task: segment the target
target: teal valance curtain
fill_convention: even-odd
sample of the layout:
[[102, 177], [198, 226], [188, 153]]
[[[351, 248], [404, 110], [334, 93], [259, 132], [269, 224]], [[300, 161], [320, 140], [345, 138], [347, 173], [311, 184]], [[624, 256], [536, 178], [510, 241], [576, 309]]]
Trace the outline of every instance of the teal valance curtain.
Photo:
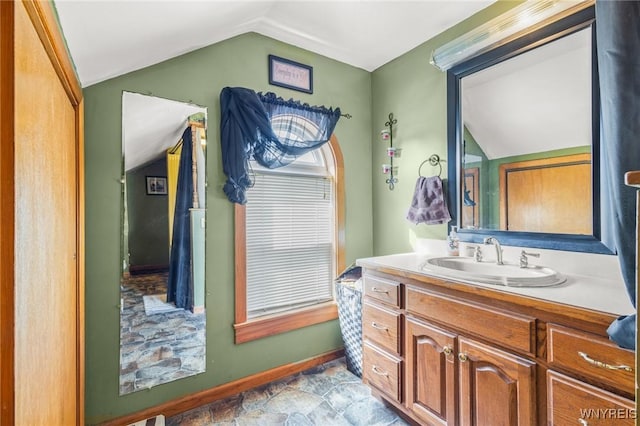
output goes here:
[[[636, 227], [635, 223], [636, 207], [636, 190], [628, 187], [624, 184], [624, 174], [629, 171], [640, 170], [640, 145], [638, 141], [640, 134], [640, 2], [597, 0], [596, 5], [596, 31], [601, 103], [601, 148], [604, 189], [609, 199], [607, 205], [610, 210], [610, 216], [614, 220], [610, 224], [624, 279], [631, 302], [635, 305], [636, 295]], [[619, 346], [635, 350], [636, 323], [636, 315], [622, 316], [612, 323], [608, 330], [609, 335]]]
[[[313, 106], [292, 100], [285, 100], [270, 92], [265, 94], [257, 93], [250, 89], [235, 87], [225, 87], [221, 92], [220, 98], [221, 108], [221, 141], [223, 170], [227, 178], [224, 188], [225, 193], [231, 202], [242, 204], [246, 203], [245, 191], [251, 184], [249, 160], [253, 159], [261, 165], [271, 169], [281, 167], [289, 164], [299, 157], [310, 151], [318, 148], [329, 140], [340, 117], [340, 108], [327, 108], [323, 106]], [[297, 126], [305, 126], [304, 137], [299, 137], [301, 132], [287, 131], [287, 127], [292, 128]], [[273, 129], [272, 124], [277, 121], [279, 129]], [[287, 137], [277, 136], [283, 134], [296, 136]]]

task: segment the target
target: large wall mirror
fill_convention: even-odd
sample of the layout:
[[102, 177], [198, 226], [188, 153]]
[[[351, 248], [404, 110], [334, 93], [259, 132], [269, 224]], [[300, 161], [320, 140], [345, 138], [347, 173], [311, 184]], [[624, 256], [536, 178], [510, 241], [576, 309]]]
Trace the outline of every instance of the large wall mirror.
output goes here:
[[449, 179], [450, 196], [453, 200], [454, 220], [464, 241], [478, 242], [490, 235], [507, 244], [534, 247], [605, 253], [612, 253], [601, 241], [601, 227], [599, 151], [599, 104], [594, 11], [592, 6], [454, 67], [448, 73], [449, 158], [457, 160], [450, 162]]
[[205, 371], [205, 314], [204, 310], [205, 282], [204, 277], [205, 225], [205, 189], [206, 107], [124, 91], [122, 101], [123, 178], [121, 307], [120, 334], [120, 370], [119, 387], [121, 395], [148, 388]]

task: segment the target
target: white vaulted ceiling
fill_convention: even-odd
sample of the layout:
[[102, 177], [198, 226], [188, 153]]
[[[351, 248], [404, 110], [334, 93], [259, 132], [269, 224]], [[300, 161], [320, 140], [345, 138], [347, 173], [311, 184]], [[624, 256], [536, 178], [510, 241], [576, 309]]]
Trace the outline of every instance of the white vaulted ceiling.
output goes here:
[[256, 32], [290, 44], [369, 71], [376, 69], [491, 4], [495, 0], [368, 0], [226, 1], [212, 0], [188, 1], [54, 0], [63, 32], [83, 87], [167, 60], [171, 58], [247, 32]]

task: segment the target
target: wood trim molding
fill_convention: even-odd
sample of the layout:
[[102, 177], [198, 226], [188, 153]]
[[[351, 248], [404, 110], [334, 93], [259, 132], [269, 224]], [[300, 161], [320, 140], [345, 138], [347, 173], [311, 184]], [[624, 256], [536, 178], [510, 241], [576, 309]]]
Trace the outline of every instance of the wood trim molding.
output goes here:
[[235, 231], [235, 324], [245, 323], [247, 319], [247, 302], [246, 279], [246, 229], [245, 225], [246, 219], [246, 210], [244, 205], [234, 204], [235, 208], [235, 221], [234, 225]]
[[640, 188], [640, 171], [630, 171], [626, 173], [625, 174], [625, 184], [633, 187]]
[[85, 417], [85, 198], [84, 147], [84, 102], [81, 98], [76, 110], [76, 142], [77, 200], [76, 212], [77, 222], [77, 244], [76, 251], [77, 283], [77, 302], [76, 323], [77, 333], [76, 351], [78, 359], [76, 382], [77, 396], [77, 412], [78, 424], [83, 425]]
[[335, 302], [331, 302], [287, 313], [257, 319], [257, 320], [234, 324], [235, 334], [235, 343], [238, 344], [305, 327], [337, 319], [338, 315], [337, 306]]
[[147, 274], [154, 273], [169, 272], [169, 264], [150, 264], [148, 265], [129, 265], [129, 271], [128, 271], [130, 275]]
[[130, 424], [162, 414], [167, 417], [173, 416], [209, 403], [231, 396], [309, 369], [314, 367], [339, 358], [344, 355], [344, 349], [338, 349], [301, 361], [287, 364], [218, 386], [199, 392], [194, 393], [138, 412], [101, 423], [102, 426], [117, 426]]
[[73, 105], [78, 106], [82, 99], [82, 91], [76, 75], [75, 70], [67, 51], [65, 42], [61, 34], [56, 16], [51, 2], [47, 1], [27, 0], [21, 0], [41, 41], [51, 60], [53, 66], [59, 78]]
[[345, 192], [344, 165], [344, 159], [336, 136], [333, 133], [328, 144], [334, 158], [336, 168], [335, 172], [336, 188], [336, 210], [335, 214], [336, 220], [336, 236], [335, 240], [337, 245], [336, 276], [342, 272], [346, 267], [345, 252], [346, 236], [345, 227], [346, 223]]
[[[0, 1], [0, 72], [0, 259], [15, 259], [15, 193], [14, 189], [15, 161], [14, 145], [15, 93], [14, 74], [15, 70], [14, 57], [14, 18], [15, 2]], [[15, 293], [14, 289], [15, 275], [14, 261], [1, 261], [0, 266], [0, 339], [0, 416], [0, 425], [5, 426], [13, 425], [15, 421], [14, 380], [14, 343]]]

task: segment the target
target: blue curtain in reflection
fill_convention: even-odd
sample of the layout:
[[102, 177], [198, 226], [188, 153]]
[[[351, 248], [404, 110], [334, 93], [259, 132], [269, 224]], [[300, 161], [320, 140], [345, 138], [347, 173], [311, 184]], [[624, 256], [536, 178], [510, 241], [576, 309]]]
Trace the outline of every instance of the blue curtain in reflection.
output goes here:
[[169, 270], [167, 294], [167, 302], [174, 302], [176, 307], [193, 311], [194, 301], [192, 267], [191, 220], [191, 214], [193, 191], [192, 164], [192, 136], [191, 127], [187, 127], [182, 136], [182, 148], [180, 157], [175, 206], [172, 240], [169, 263]]
[[[640, 146], [638, 142], [640, 135], [640, 3], [635, 1], [611, 1], [597, 0], [596, 5], [596, 31], [601, 103], [601, 143], [605, 189], [608, 194], [615, 246], [617, 250], [623, 275], [630, 299], [635, 306], [636, 295], [636, 227], [635, 223], [636, 205], [636, 190], [628, 187], [624, 184], [624, 174], [629, 171], [640, 170]], [[618, 318], [608, 329], [609, 335], [620, 347], [635, 349], [636, 314]]]
[[[251, 186], [249, 160], [253, 159], [266, 168], [278, 168], [289, 164], [302, 155], [321, 146], [329, 140], [340, 117], [340, 109], [327, 108], [323, 106], [312, 106], [291, 100], [286, 101], [272, 93], [260, 94], [250, 89], [225, 87], [220, 94], [221, 112], [221, 141], [223, 170], [227, 177], [227, 181], [224, 186], [224, 192], [232, 203], [246, 204], [245, 190]], [[287, 128], [303, 128], [305, 137], [293, 139], [278, 137], [276, 133], [301, 135], [300, 131], [288, 132]], [[277, 123], [277, 130], [272, 127], [272, 123]]]

